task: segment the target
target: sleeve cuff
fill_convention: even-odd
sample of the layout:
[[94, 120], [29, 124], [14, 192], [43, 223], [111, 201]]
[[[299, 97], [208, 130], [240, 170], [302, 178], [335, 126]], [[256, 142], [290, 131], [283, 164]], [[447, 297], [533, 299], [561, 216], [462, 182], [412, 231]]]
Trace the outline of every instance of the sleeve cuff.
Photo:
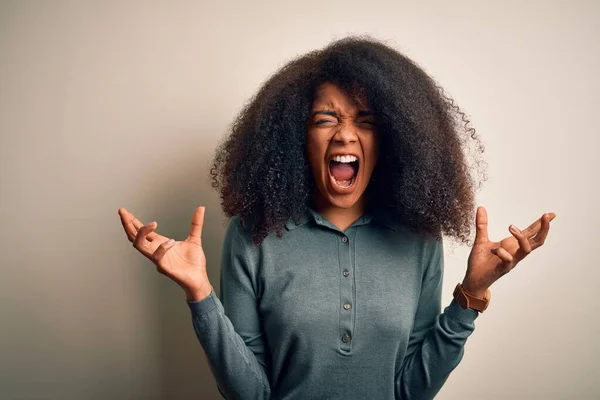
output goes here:
[[450, 304], [445, 308], [444, 313], [450, 317], [457, 320], [469, 323], [473, 323], [475, 319], [479, 316], [480, 312], [476, 310], [470, 308], [464, 309], [457, 303], [456, 299], [453, 298]]
[[213, 286], [211, 284], [211, 292], [208, 296], [203, 299], [196, 301], [186, 301], [191, 311], [196, 315], [203, 316], [218, 308], [219, 300], [216, 294]]

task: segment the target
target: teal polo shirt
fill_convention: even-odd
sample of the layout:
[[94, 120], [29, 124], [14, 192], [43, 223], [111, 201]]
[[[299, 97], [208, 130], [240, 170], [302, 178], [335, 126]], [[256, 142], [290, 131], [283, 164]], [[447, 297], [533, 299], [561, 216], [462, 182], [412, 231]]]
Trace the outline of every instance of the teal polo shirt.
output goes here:
[[253, 244], [249, 229], [242, 227], [238, 217], [232, 218], [226, 231], [223, 247], [219, 297], [213, 292], [200, 301], [188, 301], [195, 333], [205, 352], [219, 391], [227, 399], [282, 399], [291, 400], [330, 399], [358, 400], [373, 399], [433, 399], [463, 356], [466, 340], [474, 330], [479, 311], [461, 308], [453, 298], [441, 314], [441, 299], [444, 265], [443, 242], [414, 232], [382, 214], [365, 214], [343, 232], [314, 210], [310, 209], [299, 222], [288, 221], [281, 239], [272, 233], [257, 247]]

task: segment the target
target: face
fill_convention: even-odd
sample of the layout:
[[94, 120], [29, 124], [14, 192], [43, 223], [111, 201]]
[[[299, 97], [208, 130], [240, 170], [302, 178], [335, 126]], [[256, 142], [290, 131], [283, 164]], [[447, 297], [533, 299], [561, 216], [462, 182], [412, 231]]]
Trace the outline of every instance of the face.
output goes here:
[[369, 182], [378, 157], [378, 142], [375, 117], [369, 109], [365, 101], [357, 103], [332, 83], [324, 83], [319, 89], [314, 100], [308, 123], [307, 142], [308, 157], [316, 185], [316, 203], [341, 208], [349, 208], [365, 204], [364, 194]]

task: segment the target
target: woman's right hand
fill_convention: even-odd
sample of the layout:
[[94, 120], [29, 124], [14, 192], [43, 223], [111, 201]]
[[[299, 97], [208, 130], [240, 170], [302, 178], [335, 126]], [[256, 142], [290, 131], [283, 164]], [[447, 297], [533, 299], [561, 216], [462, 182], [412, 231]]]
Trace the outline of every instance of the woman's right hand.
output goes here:
[[158, 272], [166, 275], [183, 288], [189, 301], [195, 301], [200, 300], [208, 296], [212, 290], [206, 270], [206, 259], [201, 244], [202, 229], [204, 220], [205, 207], [197, 207], [192, 220], [189, 236], [183, 241], [175, 241], [155, 232], [157, 225], [154, 221], [144, 225], [123, 207], [118, 210], [123, 226], [129, 240], [137, 250], [152, 261], [157, 267]]

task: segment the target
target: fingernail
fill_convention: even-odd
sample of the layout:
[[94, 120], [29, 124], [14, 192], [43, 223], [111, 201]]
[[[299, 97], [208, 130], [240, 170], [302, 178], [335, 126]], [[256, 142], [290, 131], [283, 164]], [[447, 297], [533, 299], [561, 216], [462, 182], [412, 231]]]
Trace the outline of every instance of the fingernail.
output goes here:
[[517, 228], [515, 228], [517, 227], [511, 224], [509, 227], [510, 230], [514, 232], [519, 232]]

